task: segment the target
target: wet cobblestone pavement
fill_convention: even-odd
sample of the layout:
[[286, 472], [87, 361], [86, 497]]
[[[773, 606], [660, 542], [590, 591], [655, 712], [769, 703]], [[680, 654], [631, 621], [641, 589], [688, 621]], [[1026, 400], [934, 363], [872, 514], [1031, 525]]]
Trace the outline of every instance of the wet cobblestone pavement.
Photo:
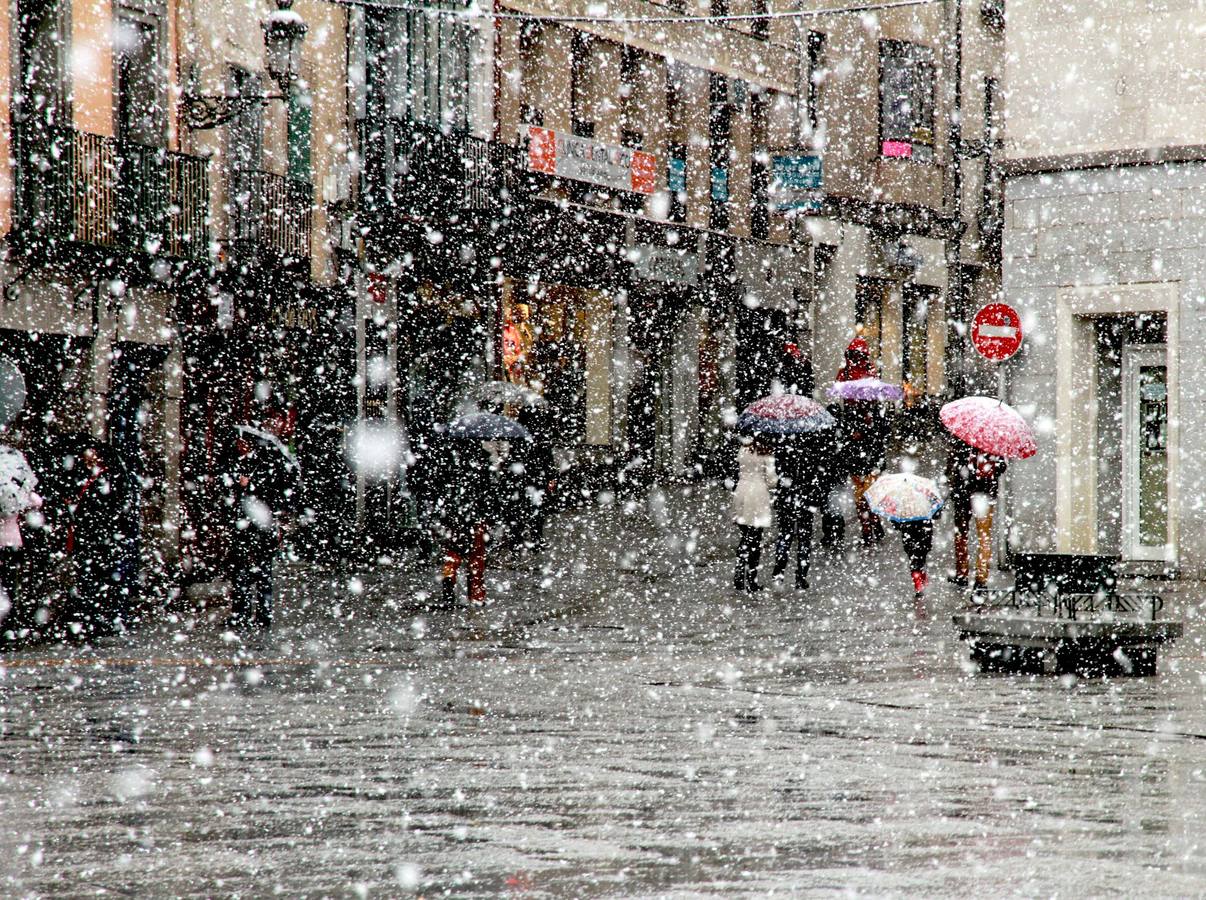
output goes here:
[[803, 896], [850, 892], [874, 895], [1200, 895], [1206, 893], [1206, 669], [1196, 599], [1175, 597], [1170, 612], [1187, 620], [1187, 634], [1161, 661], [1158, 678], [1109, 680], [982, 675], [969, 668], [948, 617], [961, 600], [942, 586], [915, 608], [898, 544], [818, 560], [809, 592], [769, 590], [744, 601], [728, 591], [730, 535], [704, 523], [723, 521], [721, 495], [671, 497], [668, 509], [617, 511], [560, 517], [546, 561], [506, 563], [491, 573], [494, 602], [484, 610], [425, 611], [426, 575], [392, 565], [343, 576], [295, 566], [283, 578], [280, 622], [270, 635], [238, 638], [221, 630], [221, 609], [201, 610], [87, 647], [51, 646], [9, 653], [0, 662], [0, 893], [6, 896], [579, 897]]

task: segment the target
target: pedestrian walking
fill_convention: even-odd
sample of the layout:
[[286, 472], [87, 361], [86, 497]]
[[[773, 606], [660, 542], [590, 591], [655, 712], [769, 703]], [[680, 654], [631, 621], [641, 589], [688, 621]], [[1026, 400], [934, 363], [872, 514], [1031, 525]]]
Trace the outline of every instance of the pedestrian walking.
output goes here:
[[532, 441], [520, 443], [516, 449], [519, 463], [522, 467], [524, 493], [521, 502], [520, 541], [524, 549], [533, 552], [541, 552], [544, 548], [544, 535], [545, 521], [557, 483], [554, 458], [554, 449], [547, 405], [523, 406], [518, 415], [518, 421], [528, 429], [532, 436]]
[[950, 505], [955, 527], [955, 570], [948, 580], [961, 587], [968, 586], [970, 562], [969, 557], [970, 524], [974, 519], [977, 542], [974, 588], [978, 590], [986, 587], [991, 570], [993, 517], [1001, 478], [1008, 466], [1005, 459], [973, 447], [952, 435], [949, 440], [946, 474], [949, 489]]
[[815, 514], [825, 509], [832, 480], [830, 470], [834, 467], [833, 450], [833, 430], [810, 434], [783, 438], [775, 451], [774, 458], [778, 480], [774, 503], [778, 528], [773, 575], [776, 581], [781, 581], [789, 565], [792, 545], [796, 548], [795, 587], [807, 590]]
[[491, 526], [498, 518], [498, 488], [499, 468], [490, 455], [485, 441], [461, 440], [448, 447], [451, 456], [444, 495], [440, 498], [438, 512], [443, 551], [441, 577], [441, 593], [443, 604], [455, 606], [458, 573], [463, 563], [467, 566], [468, 599], [471, 604], [484, 604], [486, 600], [484, 576], [486, 564], [487, 543]]
[[[274, 591], [273, 564], [282, 544], [280, 517], [293, 506], [300, 483], [300, 470], [295, 460], [276, 434], [267, 430], [239, 425], [232, 455], [224, 481], [228, 490], [228, 503], [233, 514], [233, 526], [226, 560], [232, 587], [232, 609], [230, 623], [237, 627], [256, 626], [269, 629], [273, 621]], [[265, 421], [270, 428], [279, 419], [269, 418]]]
[[901, 535], [903, 548], [908, 558], [915, 599], [922, 600], [928, 583], [927, 562], [933, 539], [933, 521], [940, 516], [943, 503], [937, 484], [933, 480], [911, 473], [902, 472], [883, 476], [867, 491], [866, 498], [873, 513], [891, 522]]
[[738, 476], [732, 499], [732, 517], [739, 530], [734, 586], [738, 590], [748, 594], [762, 589], [757, 580], [764, 531], [773, 524], [772, 492], [777, 482], [773, 450], [765, 438], [742, 438], [743, 445], [737, 455]]
[[[850, 474], [856, 511], [859, 522], [862, 540], [865, 545], [878, 543], [884, 536], [883, 526], [867, 505], [865, 495], [884, 464], [888, 428], [881, 401], [873, 399], [846, 399], [840, 409], [839, 420], [844, 442], [841, 451]], [[846, 348], [842, 365], [835, 378], [835, 383], [852, 382], [878, 378], [878, 371], [871, 358], [868, 344], [862, 335], [857, 335]]]
[[121, 469], [115, 454], [106, 446], [92, 440], [82, 451], [70, 471], [70, 492], [62, 518], [64, 522], [62, 550], [71, 567], [72, 579], [66, 618], [81, 627], [84, 634], [97, 634], [110, 631], [118, 624], [124, 610], [124, 598], [119, 596], [121, 575], [116, 535], [113, 527], [124, 492], [120, 488]]

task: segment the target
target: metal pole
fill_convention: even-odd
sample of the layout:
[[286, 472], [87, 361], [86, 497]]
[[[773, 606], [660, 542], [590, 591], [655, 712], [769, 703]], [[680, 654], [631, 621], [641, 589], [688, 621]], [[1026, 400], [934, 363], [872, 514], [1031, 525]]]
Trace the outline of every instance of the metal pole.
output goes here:
[[[952, 73], [951, 104], [948, 114], [948, 168], [946, 208], [951, 219], [953, 230], [947, 244], [947, 261], [948, 275], [946, 312], [948, 345], [953, 352], [948, 349], [948, 390], [957, 395], [966, 393], [968, 380], [966, 354], [967, 344], [967, 314], [961, 256], [963, 228], [962, 191], [962, 122], [962, 0], [947, 0], [947, 10], [954, 17], [947, 29], [952, 38], [948, 45], [951, 57], [948, 73]], [[955, 325], [956, 320], [962, 323], [962, 333]]]

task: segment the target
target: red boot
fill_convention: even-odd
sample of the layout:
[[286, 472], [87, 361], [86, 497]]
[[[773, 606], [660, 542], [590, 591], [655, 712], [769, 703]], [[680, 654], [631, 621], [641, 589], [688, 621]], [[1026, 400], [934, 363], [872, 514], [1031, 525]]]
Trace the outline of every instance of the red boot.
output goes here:
[[912, 571], [911, 575], [915, 591], [915, 596], [919, 598], [923, 596], [926, 587], [928, 583], [928, 575], [923, 571]]

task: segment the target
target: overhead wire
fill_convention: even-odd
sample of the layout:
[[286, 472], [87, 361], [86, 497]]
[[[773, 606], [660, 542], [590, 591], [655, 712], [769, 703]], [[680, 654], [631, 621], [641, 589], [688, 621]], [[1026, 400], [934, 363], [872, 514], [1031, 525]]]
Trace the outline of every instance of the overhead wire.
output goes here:
[[801, 9], [738, 14], [708, 15], [602, 16], [592, 15], [549, 13], [529, 13], [512, 10], [489, 10], [476, 7], [455, 8], [380, 0], [330, 0], [336, 4], [422, 13], [429, 15], [473, 19], [517, 20], [566, 24], [641, 25], [668, 24], [717, 24], [763, 20], [812, 18], [839, 13], [859, 13], [938, 4], [946, 0], [894, 0], [890, 2], [864, 3], [848, 6], [805, 10]]

